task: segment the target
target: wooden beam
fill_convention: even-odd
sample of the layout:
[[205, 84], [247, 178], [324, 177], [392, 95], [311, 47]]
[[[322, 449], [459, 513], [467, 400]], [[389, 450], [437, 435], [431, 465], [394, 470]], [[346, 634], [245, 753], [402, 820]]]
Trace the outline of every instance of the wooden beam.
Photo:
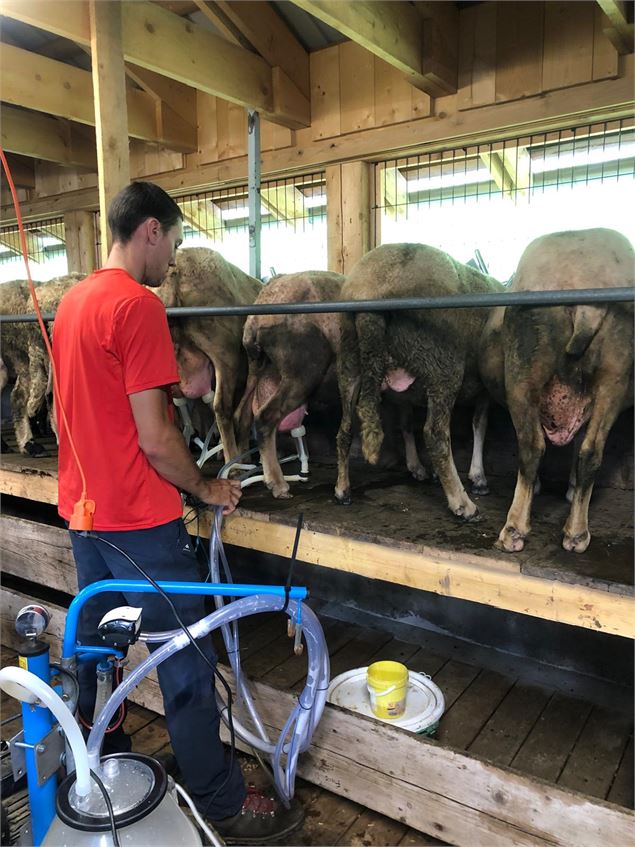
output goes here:
[[126, 63], [126, 75], [134, 80], [142, 89], [156, 100], [161, 102], [193, 128], [197, 127], [197, 102], [196, 89], [170, 79], [162, 75], [137, 66]]
[[185, 16], [193, 13], [197, 11], [197, 3], [192, 0], [153, 0], [156, 4], [161, 6], [169, 11], [181, 16]]
[[[377, 127], [341, 136], [310, 141], [300, 132], [296, 144], [287, 148], [267, 151], [262, 154], [262, 174], [268, 179], [297, 174], [345, 161], [361, 159], [371, 161], [432, 152], [453, 147], [477, 145], [541, 133], [557, 132], [569, 128], [632, 117], [634, 104], [635, 64], [633, 54], [622, 58], [622, 77], [585, 84], [516, 101], [486, 106], [465, 112], [458, 109], [456, 95], [437, 103], [437, 115], [423, 121], [418, 119], [396, 125]], [[177, 192], [207, 190], [212, 186], [243, 182], [247, 165], [246, 156], [238, 156], [229, 161], [220, 161], [194, 167], [184, 171], [160, 173], [152, 178], [167, 191]], [[94, 189], [86, 188], [23, 203], [23, 212], [26, 220], [78, 208], [96, 208], [97, 196]], [[0, 210], [7, 222], [15, 221], [12, 208], [4, 206]]]
[[96, 169], [97, 157], [95, 145], [89, 142], [74, 131], [70, 122], [57, 119], [5, 105], [0, 105], [0, 129], [3, 149], [7, 152], [12, 152], [32, 158], [55, 162], [64, 165]]
[[[26, 231], [25, 235], [27, 244], [27, 252], [29, 260], [35, 263], [39, 263], [43, 257], [43, 250], [42, 241], [37, 233]], [[0, 245], [5, 248], [18, 255], [22, 255], [22, 249], [19, 234], [17, 230], [9, 232], [2, 232], [0, 229]]]
[[346, 274], [353, 266], [372, 246], [371, 212], [371, 164], [364, 162], [349, 162], [326, 168], [327, 210], [327, 261], [329, 270]]
[[13, 181], [16, 187], [29, 188], [35, 188], [35, 174], [33, 162], [28, 158], [9, 153], [6, 158], [10, 168]]
[[[603, 31], [621, 55], [632, 53], [634, 49], [634, 29], [632, 17], [633, 13], [633, 3], [625, 0], [598, 0], [598, 4], [608, 19], [609, 25]], [[629, 21], [628, 8], [631, 12]]]
[[185, 221], [191, 225], [202, 234], [207, 235], [214, 241], [222, 241], [225, 230], [225, 226], [222, 215], [221, 209], [209, 199], [197, 200], [188, 200], [178, 202]]
[[343, 249], [342, 226], [342, 189], [341, 168], [340, 164], [326, 166], [327, 224], [327, 267], [330, 272], [343, 273]]
[[[123, 4], [124, 34], [124, 55], [133, 63], [243, 106], [255, 108], [271, 121], [295, 128], [308, 125], [309, 104], [307, 97], [298, 111], [279, 111], [274, 101], [274, 85], [271, 69], [263, 59], [231, 44], [221, 37], [217, 36], [150, 3], [134, 2]], [[188, 63], [183, 63], [183, 56], [188, 56]], [[286, 107], [288, 103], [282, 100], [281, 106]]]
[[64, 244], [65, 240], [65, 230], [64, 221], [55, 221], [57, 222], [52, 222], [38, 226], [38, 230], [44, 234], [57, 239]]
[[261, 197], [263, 206], [274, 215], [277, 220], [282, 220], [292, 224], [294, 220], [302, 217], [304, 213], [304, 195], [299, 191], [295, 187], [292, 183], [284, 183], [261, 188]]
[[458, 53], [459, 31], [459, 13], [456, 3], [433, 0], [414, 0], [415, 7], [423, 22], [423, 44], [422, 73], [432, 86], [437, 85], [442, 93], [456, 93], [458, 86]]
[[[340, 32], [375, 55], [402, 71], [413, 85], [435, 97], [457, 91], [457, 67], [456, 62], [458, 34], [458, 12], [455, 16], [453, 32], [442, 31], [440, 17], [425, 19], [412, 5], [404, 0], [357, 0], [353, 4], [336, 0], [292, 0], [295, 4]], [[445, 67], [443, 56], [438, 53], [437, 46], [444, 42], [453, 47], [451, 67]]]
[[366, 162], [348, 162], [341, 165], [342, 227], [342, 240], [343, 274], [348, 273], [364, 254], [372, 248], [370, 209], [371, 205], [372, 165]]
[[210, 0], [196, 0], [195, 4], [197, 8], [201, 13], [230, 43], [252, 52], [257, 52], [255, 48], [226, 14], [226, 13], [219, 8], [219, 4]]
[[[0, 74], [3, 80], [2, 99], [8, 103], [68, 119], [91, 126], [95, 126], [95, 113], [93, 101], [93, 82], [91, 73], [59, 61], [19, 48], [3, 45], [0, 55]], [[158, 121], [156, 106], [152, 97], [145, 92], [129, 87], [126, 91], [128, 122], [131, 137], [162, 144], [168, 147], [190, 153], [198, 149], [195, 126], [184, 126], [181, 118]]]
[[[270, 121], [294, 128], [308, 125], [307, 115], [311, 111], [307, 97], [296, 113], [278, 112], [274, 104], [274, 85], [271, 68], [261, 57], [237, 47], [224, 39], [154, 3], [140, 2], [121, 2], [122, 28], [122, 49], [126, 61], [243, 106], [257, 109]], [[18, 0], [0, 0], [0, 14], [58, 34], [82, 44], [90, 42], [88, 19], [83, 3], [61, 0], [35, 0], [26, 4]], [[280, 98], [283, 106], [289, 98]]]
[[270, 3], [259, 0], [217, 0], [215, 5], [247, 40], [271, 67], [280, 67], [306, 98], [310, 97], [309, 58], [308, 53]]
[[[461, 847], [480, 844], [490, 847], [544, 847], [550, 845], [597, 847], [599, 833], [602, 844], [630, 845], [635, 816], [633, 811], [491, 763], [475, 755], [447, 747], [436, 741], [327, 703], [308, 750], [298, 759], [298, 775], [310, 782], [416, 829]], [[2, 644], [13, 649], [20, 648], [14, 622], [20, 608], [38, 598], [52, 617], [45, 638], [50, 645], [52, 660], [59, 661], [66, 614], [64, 607], [13, 589], [2, 588], [0, 616]], [[297, 695], [253, 679], [248, 683], [264, 723], [276, 738], [297, 703]], [[164, 706], [154, 671], [130, 693], [131, 701], [163, 715]], [[148, 655], [139, 643], [129, 651], [130, 667], [135, 667]], [[229, 668], [219, 667], [235, 694], [235, 681]], [[69, 566], [64, 555], [57, 560], [64, 569]], [[227, 744], [228, 732], [222, 726], [221, 735]], [[56, 569], [49, 568], [52, 577], [59, 583]], [[249, 750], [239, 740], [238, 749]]]
[[64, 224], [66, 251], [69, 273], [76, 272], [88, 275], [95, 269], [95, 254], [96, 240], [95, 217], [94, 212], [84, 211], [72, 211], [64, 214]]
[[490, 171], [493, 181], [505, 196], [511, 199], [518, 197], [526, 196], [531, 186], [531, 166], [530, 157], [526, 147], [504, 147], [498, 150], [480, 153], [480, 158]]
[[99, 190], [101, 267], [105, 266], [112, 240], [107, 221], [107, 211], [113, 198], [130, 183], [125, 71], [122, 47], [122, 21], [120, 4], [114, 0], [89, 0], [93, 84], [95, 101], [96, 136], [98, 158], [98, 184]]
[[[301, 561], [438, 594], [471, 601], [531, 616], [635, 639], [635, 597], [591, 585], [570, 583], [521, 573], [518, 560], [471, 553], [460, 553], [425, 545], [412, 545], [412, 549], [368, 542], [348, 535], [306, 529], [301, 536], [297, 559]], [[263, 515], [238, 508], [235, 514], [228, 517], [223, 524], [223, 539], [226, 544], [289, 558], [293, 546], [295, 527], [275, 521], [270, 514]], [[50, 504], [57, 504], [56, 459], [37, 459], [37, 474], [26, 457], [6, 455], [0, 468], [0, 493]], [[209, 537], [209, 516], [203, 514], [197, 530], [202, 537]]]
[[379, 170], [380, 178], [380, 200], [383, 201], [384, 214], [395, 220], [405, 217], [407, 209], [408, 191], [407, 180], [401, 172], [398, 166], [390, 165], [386, 165]]

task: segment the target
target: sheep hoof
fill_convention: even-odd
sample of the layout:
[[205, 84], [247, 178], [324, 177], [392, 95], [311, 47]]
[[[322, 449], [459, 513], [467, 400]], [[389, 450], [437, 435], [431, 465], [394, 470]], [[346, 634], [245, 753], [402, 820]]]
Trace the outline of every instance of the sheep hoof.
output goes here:
[[414, 479], [421, 482], [425, 481], [429, 478], [426, 469], [422, 465], [410, 467], [408, 469]]
[[275, 499], [290, 499], [294, 496], [290, 492], [288, 483], [285, 482], [281, 483], [272, 483], [267, 485]]
[[0, 451], [2, 454], [6, 454], [16, 452], [3, 440], [5, 439], [0, 439]]
[[26, 443], [24, 447], [24, 451], [32, 458], [42, 458], [47, 456], [47, 452], [44, 447], [32, 440], [31, 440]]
[[345, 492], [340, 493], [336, 491], [335, 494], [336, 501], [339, 505], [348, 506], [352, 504], [352, 497], [350, 487], [344, 491]]
[[476, 496], [485, 496], [489, 494], [489, 488], [486, 480], [480, 480], [472, 483], [471, 488], [471, 493]]
[[461, 506], [454, 512], [455, 516], [459, 518], [462, 522], [466, 523], [470, 522], [473, 523], [479, 522], [483, 519], [475, 505], [473, 512], [468, 512], [465, 510], [469, 507]]
[[582, 553], [586, 551], [590, 543], [591, 537], [589, 531], [585, 531], [577, 535], [571, 536], [565, 533], [562, 544], [563, 548], [569, 552]]
[[498, 539], [495, 543], [496, 548], [505, 552], [519, 552], [523, 550], [525, 542], [525, 536], [512, 526], [506, 526], [501, 532]]

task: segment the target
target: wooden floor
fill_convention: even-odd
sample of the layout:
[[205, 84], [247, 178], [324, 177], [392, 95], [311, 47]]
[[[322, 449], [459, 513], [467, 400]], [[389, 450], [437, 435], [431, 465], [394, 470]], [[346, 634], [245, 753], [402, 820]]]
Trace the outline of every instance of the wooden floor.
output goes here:
[[[302, 845], [306, 847], [326, 845], [349, 845], [353, 847], [386, 847], [390, 845], [403, 845], [409, 847], [416, 845], [444, 845], [445, 843], [374, 812], [355, 803], [298, 779], [296, 786], [296, 795], [306, 811], [303, 827], [279, 843], [283, 845]], [[164, 718], [131, 702], [124, 728], [132, 736], [133, 750], [151, 756], [172, 751]], [[246, 781], [268, 791], [269, 784], [256, 760], [241, 753], [239, 757]], [[18, 703], [3, 692], [1, 696], [0, 713], [3, 720], [20, 711]], [[22, 728], [19, 717], [1, 727], [0, 737], [6, 741]], [[13, 649], [2, 647], [1, 666], [17, 664], [17, 657]]]
[[[436, 736], [437, 743], [477, 755], [496, 765], [509, 766], [525, 774], [633, 809], [633, 689], [554, 669], [540, 663], [474, 647], [453, 638], [423, 631], [405, 641], [389, 633], [326, 616], [315, 602], [326, 635], [331, 661], [331, 679], [343, 672], [381, 659], [401, 661], [410, 669], [430, 675], [444, 693], [447, 708]], [[286, 615], [268, 614], [245, 619], [240, 625], [242, 665], [247, 676], [282, 690], [300, 692], [306, 676], [306, 657], [295, 657], [286, 630]], [[133, 733], [141, 751], [155, 752], [168, 742], [163, 720], [134, 706], [127, 728]], [[215, 643], [221, 662], [227, 661], [221, 638]], [[335, 797], [332, 802], [348, 807], [347, 801]], [[12, 660], [13, 652], [8, 652], [2, 661]]]
[[[328, 605], [315, 603], [329, 646], [332, 676], [383, 658], [404, 661], [410, 669], [429, 674], [444, 692], [447, 708], [431, 750], [465, 753], [493, 766], [505, 768], [508, 780], [530, 777], [539, 786], [554, 786], [581, 794], [569, 796], [571, 809], [585, 796], [633, 810], [633, 699], [632, 678], [621, 685], [570, 673], [524, 658], [520, 659], [413, 626], [393, 627], [388, 632]], [[438, 487], [418, 484], [398, 472], [369, 470], [353, 489], [357, 505], [348, 509], [334, 505], [331, 494], [332, 468], [313, 466], [310, 483], [294, 486], [295, 499], [275, 502], [261, 487], [246, 490], [236, 526], [254, 518], [291, 528], [299, 511], [305, 512], [306, 533], [328, 527], [331, 539], [346, 541], [352, 537], [375, 542], [368, 546], [382, 551], [388, 545], [405, 548], [433, 541], [458, 559], [472, 555], [492, 558], [491, 544], [507, 505], [507, 490], [483, 500], [484, 521], [466, 527], [452, 522]], [[517, 567], [542, 575], [542, 581], [578, 590], [580, 609], [592, 594], [632, 601], [632, 492], [597, 489], [591, 509], [592, 530], [595, 534], [589, 555], [569, 556], [559, 549], [559, 531], [567, 505], [557, 492], [549, 492], [536, 500], [535, 532]], [[299, 785], [298, 792], [309, 809], [304, 830], [292, 842], [308, 844], [441, 844], [341, 797], [339, 784], [328, 783], [338, 793], [337, 797], [316, 786]], [[244, 669], [252, 679], [281, 692], [299, 692], [306, 674], [306, 658], [293, 656], [284, 618], [269, 614], [241, 622], [241, 645]], [[28, 460], [6, 455], [2, 463], [17, 470], [6, 485], [24, 485], [24, 493], [11, 489], [7, 493], [51, 503], [56, 501], [33, 495], [35, 479], [46, 491], [55, 489], [56, 459]], [[136, 743], [164, 747], [167, 740], [161, 719], [146, 711], [133, 709], [130, 720]], [[38, 551], [31, 544], [23, 561], [14, 549], [10, 574], [30, 580], [28, 561]], [[415, 825], [444, 837], [443, 826], [437, 826], [424, 807]], [[59, 589], [73, 594], [73, 587], [61, 588], [66, 566], [53, 555], [51, 562], [59, 572]], [[445, 839], [469, 843], [469, 823], [465, 823], [460, 837], [445, 835]], [[44, 533], [40, 541], [63, 555], [54, 538]], [[534, 575], [516, 584], [518, 593], [530, 585]], [[500, 581], [507, 575], [505, 558], [500, 558]], [[361, 801], [372, 806], [373, 792], [366, 792]], [[391, 775], [390, 762], [381, 761], [382, 772]], [[520, 821], [529, 814], [514, 806]], [[470, 815], [468, 798], [463, 809]], [[217, 645], [222, 662], [222, 644]]]
[[[498, 765], [509, 766], [522, 773], [633, 809], [633, 740], [632, 689], [595, 681], [489, 651], [478, 651], [453, 638], [422, 632], [416, 640], [402, 641], [385, 632], [329, 618], [318, 607], [331, 658], [331, 679], [347, 670], [381, 660], [403, 661], [411, 670], [429, 674], [445, 694], [446, 710], [435, 738], [440, 744], [469, 752]], [[300, 691], [305, 679], [306, 659], [293, 657], [283, 616], [267, 615], [264, 620], [250, 619], [241, 627], [243, 666], [249, 676], [283, 690]], [[220, 641], [216, 646], [222, 661], [225, 652]]]

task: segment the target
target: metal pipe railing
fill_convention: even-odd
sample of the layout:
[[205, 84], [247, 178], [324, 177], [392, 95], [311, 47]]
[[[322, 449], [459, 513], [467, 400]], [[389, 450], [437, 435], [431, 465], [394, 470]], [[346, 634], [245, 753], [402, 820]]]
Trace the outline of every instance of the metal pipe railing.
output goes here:
[[[191, 307], [167, 308], [168, 317], [219, 317], [261, 315], [305, 314], [312, 313], [411, 311], [428, 309], [487, 308], [502, 306], [524, 306], [528, 307], [570, 305], [604, 305], [610, 303], [635, 301], [635, 288], [630, 287], [558, 290], [464, 294], [436, 297], [293, 303], [278, 303], [229, 306]], [[34, 322], [36, 318], [34, 314], [0, 315], [0, 323], [17, 322]], [[42, 317], [49, 322], [54, 320], [54, 314], [47, 314]]]

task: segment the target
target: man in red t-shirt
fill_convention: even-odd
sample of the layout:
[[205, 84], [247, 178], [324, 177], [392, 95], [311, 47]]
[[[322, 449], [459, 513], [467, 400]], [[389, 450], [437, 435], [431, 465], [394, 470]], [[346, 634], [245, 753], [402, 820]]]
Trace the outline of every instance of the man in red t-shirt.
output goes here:
[[[173, 421], [168, 388], [179, 379], [164, 306], [146, 286], [159, 286], [182, 241], [182, 215], [176, 203], [159, 186], [137, 181], [115, 196], [107, 215], [114, 242], [105, 267], [72, 288], [62, 299], [54, 321], [53, 346], [61, 403], [86, 479], [86, 496], [95, 501], [93, 533], [70, 532], [80, 588], [102, 579], [139, 579], [141, 575], [127, 557], [140, 565], [155, 580], [199, 581], [198, 564], [183, 523], [180, 488], [208, 504], [223, 506], [225, 515], [234, 510], [241, 496], [240, 483], [227, 480], [208, 480], [203, 477]], [[284, 809], [272, 799], [246, 789], [237, 761], [229, 762], [219, 736], [219, 718], [211, 669], [192, 645], [159, 665], [158, 672], [170, 738], [181, 771], [197, 805], [228, 841], [265, 843], [292, 831], [302, 820], [300, 808]], [[143, 606], [143, 628], [147, 631], [166, 631], [178, 625], [164, 598], [157, 594], [99, 594], [85, 605], [77, 635], [81, 643], [96, 642], [97, 625], [105, 612], [119, 605]], [[68, 522], [82, 491], [82, 481], [62, 415], [58, 413], [59, 441], [59, 513]], [[92, 722], [96, 690], [95, 663], [80, 662], [80, 712], [86, 722]], [[206, 615], [201, 596], [171, 596], [180, 618], [189, 625]], [[118, 726], [107, 737], [110, 751], [131, 749], [128, 738]], [[217, 664], [209, 637], [199, 643], [210, 663]]]

